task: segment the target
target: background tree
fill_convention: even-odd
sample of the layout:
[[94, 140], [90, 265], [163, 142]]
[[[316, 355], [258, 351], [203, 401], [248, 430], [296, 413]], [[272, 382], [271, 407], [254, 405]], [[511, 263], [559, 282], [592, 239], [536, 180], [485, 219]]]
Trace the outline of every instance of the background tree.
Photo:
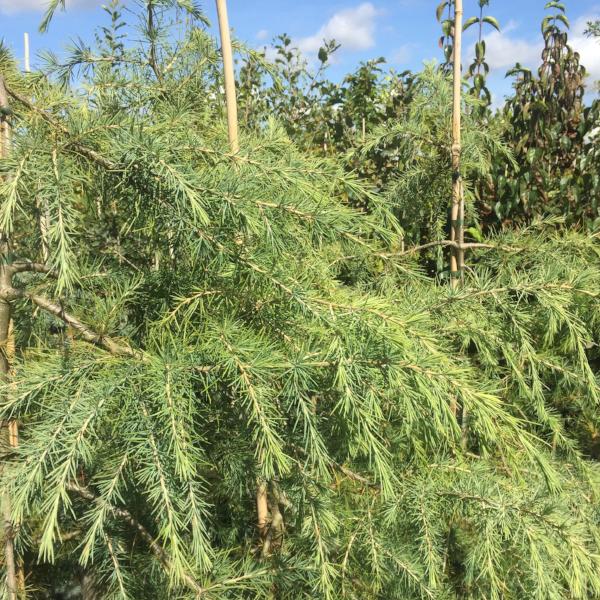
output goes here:
[[494, 191], [487, 203], [498, 219], [522, 221], [537, 215], [563, 215], [571, 222], [583, 222], [593, 225], [598, 216], [598, 187], [593, 175], [580, 160], [586, 136], [598, 120], [598, 102], [586, 109], [583, 102], [585, 70], [580, 63], [580, 56], [568, 43], [567, 29], [569, 25], [563, 4], [559, 2], [548, 2], [546, 7], [553, 12], [543, 20], [542, 29], [545, 45], [542, 55], [542, 63], [536, 76], [530, 70], [519, 65], [509, 71], [509, 75], [517, 76], [514, 95], [509, 98], [503, 110], [502, 118], [506, 124], [506, 135], [513, 150], [517, 168], [498, 162], [499, 169], [494, 177]]

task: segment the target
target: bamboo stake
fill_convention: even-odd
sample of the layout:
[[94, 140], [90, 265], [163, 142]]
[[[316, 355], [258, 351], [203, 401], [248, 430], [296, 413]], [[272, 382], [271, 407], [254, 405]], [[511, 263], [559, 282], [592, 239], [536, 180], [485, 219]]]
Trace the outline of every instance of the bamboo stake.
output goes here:
[[237, 103], [236, 96], [232, 49], [227, 9], [226, 0], [216, 0], [217, 9], [221, 41], [221, 47], [223, 62], [228, 130], [228, 137], [231, 150], [234, 154], [239, 151], [238, 130]]
[[25, 72], [30, 73], [30, 50], [29, 35], [26, 31], [24, 34], [24, 68]]
[[257, 514], [257, 523], [260, 537], [264, 540], [266, 536], [268, 524], [268, 508], [267, 487], [266, 483], [262, 482], [258, 484], [256, 496]]
[[[17, 600], [18, 584], [14, 545], [14, 535], [12, 519], [11, 499], [9, 493], [3, 493], [2, 498], [3, 507], [6, 583], [7, 600]], [[5, 384], [10, 376], [9, 348], [11, 337], [11, 317], [12, 307], [9, 300], [1, 299], [0, 304], [0, 378]], [[7, 115], [9, 111], [8, 95], [4, 83], [4, 79], [0, 76], [0, 136], [0, 158], [6, 158], [10, 150], [11, 133]], [[8, 268], [7, 261], [9, 250], [9, 243], [5, 232], [0, 232], [0, 251], [2, 255], [2, 260], [0, 266], [0, 285], [5, 286], [12, 286], [12, 271]], [[10, 421], [7, 425], [8, 446], [14, 448], [18, 446], [18, 427], [16, 421]]]
[[452, 250], [450, 261], [450, 268], [451, 284], [453, 288], [457, 287], [463, 275], [464, 263], [464, 251], [461, 246], [464, 242], [464, 193], [461, 175], [461, 95], [462, 75], [461, 56], [462, 36], [463, 0], [455, 0], [454, 38], [453, 59], [453, 107], [452, 130], [452, 176], [453, 180], [452, 191], [451, 221], [450, 226], [451, 240], [459, 245]]
[[[216, 4], [218, 16], [221, 41], [221, 47], [223, 63], [227, 116], [228, 136], [231, 152], [236, 155], [239, 150], [237, 106], [232, 48], [226, 0], [216, 0]], [[267, 486], [266, 482], [258, 482], [256, 494], [257, 524], [260, 537], [265, 544], [268, 529], [269, 509]]]

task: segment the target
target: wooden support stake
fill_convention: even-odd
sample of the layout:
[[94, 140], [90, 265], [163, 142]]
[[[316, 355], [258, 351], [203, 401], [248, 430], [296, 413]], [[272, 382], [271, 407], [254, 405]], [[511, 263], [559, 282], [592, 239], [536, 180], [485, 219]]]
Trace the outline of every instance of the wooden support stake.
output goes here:
[[[50, 221], [49, 210], [47, 201], [40, 203], [40, 199], [36, 199], [36, 208], [37, 206], [41, 243], [42, 262], [47, 263], [50, 257], [48, 236], [48, 232], [50, 227]], [[24, 34], [24, 70], [26, 73], [30, 73], [30, 50], [29, 35], [26, 31]]]
[[216, 0], [217, 11], [218, 15], [223, 63], [226, 101], [227, 114], [228, 134], [229, 142], [232, 153], [237, 153], [239, 149], [237, 106], [233, 60], [230, 32], [226, 0]]
[[[222, 51], [227, 114], [228, 136], [231, 152], [235, 155], [239, 150], [238, 123], [236, 91], [232, 49], [226, 0], [216, 0]], [[264, 544], [267, 536], [269, 520], [269, 508], [267, 486], [266, 482], [258, 482], [256, 494], [257, 522], [259, 534]]]
[[25, 72], [30, 73], [30, 52], [29, 35], [26, 31], [24, 34], [24, 68]]
[[453, 57], [453, 106], [452, 129], [452, 198], [450, 232], [450, 240], [459, 244], [452, 251], [450, 261], [450, 274], [452, 287], [456, 288], [463, 276], [464, 264], [464, 251], [461, 246], [464, 242], [464, 193], [461, 175], [461, 102], [462, 74], [461, 59], [463, 8], [463, 0], [455, 0], [454, 38]]

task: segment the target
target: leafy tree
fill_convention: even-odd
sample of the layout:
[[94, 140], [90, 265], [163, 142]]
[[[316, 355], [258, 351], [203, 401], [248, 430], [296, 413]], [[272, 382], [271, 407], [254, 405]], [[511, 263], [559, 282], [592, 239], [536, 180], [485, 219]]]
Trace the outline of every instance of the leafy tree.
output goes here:
[[536, 215], [564, 215], [572, 222], [594, 223], [598, 216], [598, 186], [593, 171], [580, 161], [587, 134], [596, 125], [598, 117], [598, 102], [585, 109], [583, 102], [585, 71], [579, 56], [568, 43], [567, 31], [569, 24], [563, 3], [549, 1], [546, 6], [554, 12], [543, 19], [542, 29], [545, 45], [537, 76], [519, 64], [507, 74], [517, 76], [514, 95], [508, 99], [501, 116], [506, 125], [506, 135], [514, 152], [517, 168], [501, 161], [493, 182], [492, 197], [488, 196], [488, 210], [493, 211], [500, 220], [526, 221]]
[[486, 43], [483, 37], [483, 31], [486, 24], [492, 26], [495, 30], [500, 31], [500, 26], [497, 20], [491, 15], [484, 15], [484, 9], [489, 6], [489, 0], [478, 0], [479, 10], [479, 15], [467, 19], [464, 24], [464, 31], [474, 25], [478, 25], [478, 38], [475, 44], [475, 56], [472, 63], [468, 69], [468, 77], [472, 79], [472, 86], [469, 92], [481, 100], [482, 104], [479, 110], [485, 111], [490, 105], [492, 101], [490, 92], [486, 85], [486, 78], [489, 72], [489, 66], [485, 59], [486, 47]]
[[[380, 58], [361, 64], [355, 72], [346, 76], [341, 83], [334, 83], [325, 77], [331, 55], [340, 48], [334, 40], [326, 42], [319, 52], [319, 65], [316, 72], [311, 72], [306, 61], [294, 46], [290, 37], [284, 34], [276, 39], [274, 49], [276, 54], [270, 66], [260, 57], [243, 61], [240, 71], [240, 99], [244, 123], [259, 128], [270, 116], [275, 116], [293, 140], [303, 148], [322, 156], [338, 156], [362, 145], [370, 132], [380, 125], [403, 114], [411, 101], [414, 77], [409, 71], [383, 73], [384, 58]], [[394, 149], [378, 148], [368, 155], [363, 155], [360, 161], [350, 159], [346, 166], [381, 189], [396, 169]]]
[[587, 36], [594, 37], [600, 37], [600, 20], [596, 20], [594, 21], [589, 21], [587, 25], [587, 28], [585, 32]]
[[[446, 239], [449, 200], [452, 188], [451, 163], [451, 139], [452, 90], [446, 75], [430, 64], [415, 80], [412, 100], [404, 117], [381, 124], [358, 151], [360, 155], [372, 152], [372, 148], [393, 148], [395, 153], [394, 174], [386, 188], [389, 204], [396, 214], [405, 231], [405, 241], [410, 244], [422, 244]], [[478, 215], [474, 208], [476, 184], [489, 178], [493, 172], [494, 158], [501, 156], [508, 162], [512, 161], [510, 150], [502, 139], [502, 132], [497, 123], [492, 122], [485, 128], [481, 127], [480, 114], [476, 109], [481, 106], [479, 99], [469, 94], [465, 99], [467, 110], [463, 120], [462, 168], [467, 209], [465, 219], [470, 234], [479, 237]], [[437, 246], [430, 257], [435, 259], [435, 272], [441, 272], [444, 268], [442, 247]]]

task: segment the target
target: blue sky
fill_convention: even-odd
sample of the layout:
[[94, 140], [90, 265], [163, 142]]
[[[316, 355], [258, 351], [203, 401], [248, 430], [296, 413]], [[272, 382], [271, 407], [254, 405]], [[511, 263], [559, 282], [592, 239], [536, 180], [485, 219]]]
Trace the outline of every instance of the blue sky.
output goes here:
[[[383, 55], [390, 66], [397, 70], [418, 69], [423, 61], [441, 57], [437, 43], [439, 28], [434, 16], [437, 0], [228, 0], [230, 20], [236, 35], [247, 43], [256, 47], [269, 46], [274, 35], [287, 32], [309, 57], [314, 55], [323, 37], [336, 39], [343, 44], [330, 71], [332, 77], [339, 78], [362, 61]], [[39, 51], [44, 49], [61, 50], [76, 36], [91, 41], [94, 28], [106, 20], [99, 0], [67, 0], [67, 12], [58, 15], [52, 24], [49, 32], [43, 35], [36, 32], [47, 0], [0, 0], [0, 35], [19, 57], [23, 54], [23, 32], [30, 32], [32, 63]], [[487, 36], [488, 60], [492, 69], [490, 85], [497, 102], [510, 88], [510, 83], [504, 79], [505, 71], [517, 61], [529, 65], [536, 65], [541, 46], [540, 24], [546, 0], [491, 0], [489, 11], [502, 25], [502, 33], [490, 31]], [[590, 79], [600, 79], [600, 44], [583, 36], [586, 20], [600, 17], [600, 0], [565, 0], [571, 22], [571, 40], [591, 74]], [[464, 0], [466, 17], [477, 13], [477, 0]], [[201, 3], [214, 26], [216, 18], [212, 0]], [[466, 36], [467, 61], [471, 54], [474, 31]], [[124, 4], [132, 6], [134, 2], [125, 0]]]

